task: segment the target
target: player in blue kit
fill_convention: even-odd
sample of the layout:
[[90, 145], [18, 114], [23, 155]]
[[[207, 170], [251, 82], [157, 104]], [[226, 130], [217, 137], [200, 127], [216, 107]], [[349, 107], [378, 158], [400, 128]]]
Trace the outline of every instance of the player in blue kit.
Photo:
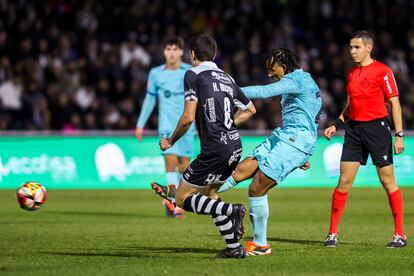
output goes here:
[[[136, 126], [135, 135], [139, 141], [142, 141], [143, 135], [143, 129], [158, 100], [159, 117], [158, 120], [158, 130], [160, 138], [166, 138], [171, 136], [184, 108], [184, 75], [192, 66], [182, 62], [184, 43], [182, 39], [177, 37], [173, 37], [165, 41], [163, 47], [163, 52], [166, 63], [153, 68], [150, 71], [147, 84], [147, 91]], [[166, 167], [166, 184], [178, 186], [182, 174], [186, 169], [193, 154], [194, 147], [195, 129], [193, 124], [189, 131], [172, 147], [162, 153], [164, 155]], [[184, 218], [182, 209], [175, 206], [165, 199], [165, 204], [167, 212], [167, 216], [174, 216], [178, 218]]]
[[220, 188], [218, 192], [222, 192], [233, 187], [242, 181], [254, 177], [249, 187], [250, 217], [254, 236], [253, 241], [246, 242], [246, 255], [271, 255], [271, 247], [267, 243], [267, 223], [269, 212], [267, 194], [270, 189], [283, 181], [288, 174], [298, 168], [306, 170], [311, 166], [307, 159], [312, 155], [316, 143], [318, 122], [322, 104], [319, 88], [310, 75], [299, 68], [297, 56], [289, 50], [284, 48], [273, 49], [266, 60], [266, 64], [269, 76], [278, 82], [262, 86], [243, 87], [242, 90], [248, 98], [267, 98], [282, 95], [281, 103], [282, 107], [283, 127], [275, 129], [269, 137], [252, 151], [237, 167], [235, 171]]

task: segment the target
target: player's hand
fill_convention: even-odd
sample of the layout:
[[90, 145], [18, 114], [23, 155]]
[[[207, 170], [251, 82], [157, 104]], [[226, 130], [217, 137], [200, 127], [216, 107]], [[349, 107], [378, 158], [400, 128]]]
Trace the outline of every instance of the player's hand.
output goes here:
[[404, 141], [402, 137], [396, 137], [395, 141], [394, 142], [394, 154], [398, 155], [399, 154], [403, 152], [404, 150]]
[[307, 162], [299, 168], [303, 170], [308, 170], [311, 166], [311, 165], [309, 161], [305, 161]]
[[325, 129], [324, 134], [324, 135], [326, 138], [326, 139], [330, 140], [332, 136], [336, 133], [336, 129], [335, 125], [333, 125]]
[[141, 128], [136, 128], [135, 133], [136, 138], [140, 141], [142, 141], [143, 137], [143, 129]]
[[161, 150], [164, 151], [167, 149], [172, 147], [171, 139], [169, 138], [163, 138], [165, 139], [161, 139], [159, 143], [160, 147]]

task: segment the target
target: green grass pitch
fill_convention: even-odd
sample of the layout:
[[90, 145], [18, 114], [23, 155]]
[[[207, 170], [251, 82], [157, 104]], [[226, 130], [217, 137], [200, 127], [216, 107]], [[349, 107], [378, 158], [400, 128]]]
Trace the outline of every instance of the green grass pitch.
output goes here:
[[[16, 203], [15, 192], [10, 190], [0, 191], [1, 206], [0, 211], [0, 275], [292, 275], [342, 275], [349, 274], [372, 275], [414, 275], [414, 245], [408, 239], [408, 247], [401, 249], [386, 249], [385, 245], [392, 237], [393, 223], [386, 195], [382, 189], [354, 188], [351, 192], [340, 226], [340, 240], [337, 248], [323, 248], [322, 243], [327, 233], [332, 189], [273, 189], [269, 195], [270, 209], [268, 236], [274, 254], [264, 257], [251, 257], [241, 260], [215, 260], [215, 254], [225, 246], [209, 216], [200, 216], [188, 213], [184, 221], [166, 218], [159, 198], [149, 190], [52, 190], [48, 192], [48, 200], [40, 210], [32, 212], [21, 210]], [[414, 188], [402, 188], [405, 200], [405, 217], [406, 231], [409, 237], [414, 237]], [[222, 194], [224, 201], [248, 203], [245, 189], [238, 189]], [[250, 221], [245, 217], [246, 239], [251, 238]]]

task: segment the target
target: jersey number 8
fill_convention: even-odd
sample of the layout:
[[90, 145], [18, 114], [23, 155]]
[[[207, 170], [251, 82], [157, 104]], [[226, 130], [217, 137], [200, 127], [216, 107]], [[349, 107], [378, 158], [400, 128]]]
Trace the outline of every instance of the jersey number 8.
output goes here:
[[227, 128], [230, 129], [232, 125], [233, 121], [231, 118], [231, 106], [230, 99], [228, 97], [224, 97], [224, 108], [225, 114], [224, 112], [225, 118], [224, 123]]

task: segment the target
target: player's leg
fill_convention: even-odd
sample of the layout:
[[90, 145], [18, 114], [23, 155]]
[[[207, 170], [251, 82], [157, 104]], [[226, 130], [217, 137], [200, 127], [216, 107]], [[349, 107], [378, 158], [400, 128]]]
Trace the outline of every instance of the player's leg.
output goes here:
[[249, 198], [250, 214], [250, 218], [252, 226], [253, 236], [253, 241], [246, 244], [246, 250], [248, 255], [267, 255], [271, 253], [271, 249], [267, 242], [267, 225], [269, 214], [268, 198], [267, 193], [269, 189], [276, 185], [275, 181], [267, 176], [259, 169], [249, 187], [249, 192], [248, 190]]
[[[186, 168], [188, 167], [190, 159], [189, 157], [182, 157], [178, 156], [178, 160], [176, 176], [177, 178], [178, 183], [177, 187], [179, 185], [182, 175]], [[184, 219], [185, 218], [183, 209], [177, 206], [174, 209], [174, 216], [180, 219]], [[174, 187], [171, 187], [171, 189], [174, 189]]]
[[377, 169], [377, 174], [382, 185], [388, 196], [390, 206], [393, 216], [395, 226], [395, 230], [393, 240], [386, 246], [392, 248], [407, 246], [406, 245], [407, 243], [404, 231], [404, 223], [403, 196], [397, 185], [394, 172], [392, 149], [392, 138], [389, 126], [386, 119], [380, 119], [382, 120], [377, 120], [364, 125], [363, 132], [367, 147], [370, 153], [373, 162]]
[[[193, 156], [194, 150], [194, 131], [189, 131], [183, 135], [180, 140], [178, 140], [174, 146], [176, 147], [178, 159], [177, 170], [176, 175], [178, 183], [181, 181], [182, 176], [184, 172], [187, 168], [190, 162], [190, 158]], [[174, 209], [174, 213], [177, 218], [184, 218], [184, 210], [178, 206]]]
[[[176, 154], [168, 153], [164, 155], [165, 162], [166, 176], [166, 181], [167, 185], [171, 185], [178, 186], [179, 183], [176, 176], [176, 172], [178, 164], [178, 158]], [[175, 213], [174, 215], [175, 206], [168, 200], [164, 200], [164, 203], [166, 208], [166, 212], [167, 216], [175, 217]]]
[[267, 242], [267, 223], [269, 215], [269, 210], [267, 194], [269, 190], [277, 184], [279, 184], [292, 172], [304, 164], [309, 159], [310, 155], [295, 148], [286, 143], [275, 138], [272, 142], [272, 147], [265, 157], [260, 159], [259, 168], [249, 188], [250, 218], [252, 223], [254, 238], [252, 242], [248, 242], [246, 250], [249, 255], [267, 255], [271, 253], [271, 249]]
[[[226, 203], [220, 200], [217, 195], [217, 189], [218, 185], [214, 184], [222, 181], [228, 177], [234, 169], [240, 158], [240, 154], [236, 159], [232, 158], [234, 151], [211, 154], [200, 154], [188, 167], [184, 174], [180, 184], [176, 192], [176, 204], [187, 211], [196, 213], [202, 215], [206, 215], [210, 214], [220, 233], [223, 237], [227, 245], [227, 249], [220, 253], [218, 257], [225, 258], [239, 258], [245, 256], [245, 251], [239, 242], [243, 219], [246, 209], [243, 205]], [[242, 149], [236, 149], [237, 153]]]
[[204, 188], [199, 188], [191, 187], [183, 180], [182, 180], [176, 192], [176, 201], [177, 205], [187, 211], [199, 214], [200, 215], [211, 215], [215, 224], [224, 240], [226, 243], [227, 248], [221, 252], [218, 257], [225, 258], [245, 258], [245, 252], [239, 241], [243, 227], [242, 223], [246, 210], [244, 206], [240, 204], [232, 204], [226, 203], [220, 200], [217, 195], [217, 187], [215, 190], [211, 190]]
[[403, 196], [401, 191], [398, 187], [396, 182], [393, 165], [390, 165], [382, 167], [377, 167], [378, 176], [383, 187], [387, 193], [390, 207], [392, 212], [395, 228], [393, 240], [386, 246], [390, 248], [402, 247], [407, 245], [407, 240], [405, 235], [404, 226], [404, 211]]
[[338, 227], [343, 211], [345, 208], [348, 196], [348, 193], [352, 186], [361, 163], [365, 165], [368, 157], [368, 150], [361, 139], [360, 135], [359, 126], [354, 124], [352, 121], [346, 125], [344, 143], [341, 157], [340, 168], [340, 174], [338, 184], [333, 191], [332, 200], [330, 222], [329, 232], [323, 246], [330, 247], [336, 247], [338, 236]]
[[337, 186], [334, 190], [332, 196], [331, 212], [330, 221], [330, 225], [328, 235], [325, 241], [324, 245], [328, 247], [335, 247], [337, 242], [338, 234], [338, 229], [340, 220], [343, 212], [345, 208], [348, 196], [348, 193], [352, 186], [361, 163], [357, 162], [348, 162], [340, 161], [340, 175], [339, 180]]
[[240, 162], [233, 173], [219, 189], [218, 192], [223, 192], [235, 186], [239, 183], [243, 181], [251, 178], [255, 175], [258, 170], [258, 162], [255, 157], [251, 156], [247, 156], [242, 162]]
[[223, 192], [234, 187], [240, 182], [251, 178], [255, 175], [258, 170], [259, 166], [259, 162], [264, 159], [271, 150], [277, 141], [272, 134], [266, 140], [259, 145], [240, 163], [238, 165], [235, 171], [218, 190], [219, 193]]

